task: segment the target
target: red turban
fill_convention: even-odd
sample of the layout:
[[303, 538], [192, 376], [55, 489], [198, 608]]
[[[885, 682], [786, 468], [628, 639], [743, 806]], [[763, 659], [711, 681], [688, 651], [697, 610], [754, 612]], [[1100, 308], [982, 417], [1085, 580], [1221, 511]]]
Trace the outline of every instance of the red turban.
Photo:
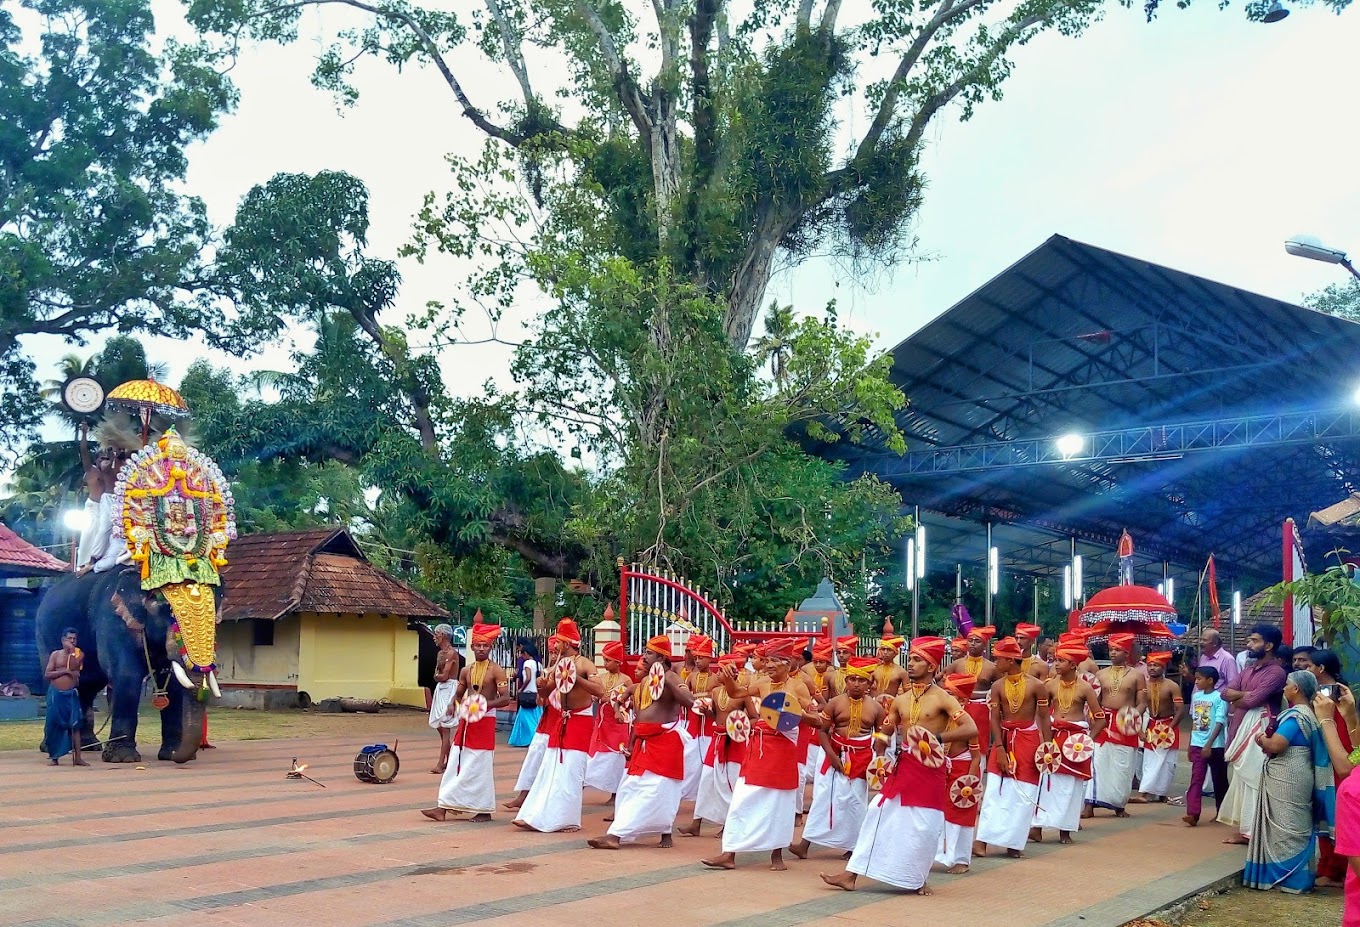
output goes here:
[[853, 652], [858, 650], [859, 644], [859, 637], [856, 635], [848, 635], [835, 639], [835, 645], [837, 649], [847, 649]]
[[1074, 663], [1081, 663], [1089, 657], [1089, 652], [1084, 642], [1078, 639], [1069, 638], [1060, 641], [1055, 651], [1055, 656], [1061, 659], [1068, 660]]
[[1023, 653], [1015, 639], [1012, 637], [1005, 637], [998, 641], [992, 648], [992, 656], [998, 658], [1007, 658], [1017, 660], [1023, 659]]
[[833, 645], [827, 644], [813, 648], [813, 659], [820, 661], [830, 661], [833, 657]]
[[733, 645], [732, 651], [733, 655], [744, 659], [752, 656], [760, 649], [759, 645], [752, 643], [741, 643]]
[[782, 638], [769, 640], [761, 650], [766, 659], [793, 659], [795, 653], [801, 650], [804, 642], [800, 639]]
[[691, 652], [697, 657], [714, 657], [714, 643], [712, 639], [702, 634], [694, 634], [689, 637], [685, 649]]
[[1136, 637], [1131, 633], [1116, 633], [1109, 636], [1108, 643], [1111, 648], [1117, 648], [1132, 654]]
[[949, 673], [943, 679], [943, 687], [952, 695], [961, 700], [968, 701], [975, 689], [977, 679], [975, 675], [964, 673]]
[[564, 618], [559, 621], [556, 629], [559, 640], [572, 644], [574, 646], [579, 646], [581, 642], [581, 634], [577, 625], [573, 619], [569, 618]]
[[484, 643], [493, 643], [498, 639], [502, 632], [501, 626], [492, 624], [476, 623], [471, 627], [471, 640], [473, 644]]
[[1021, 622], [1017, 624], [1015, 630], [1015, 637], [1019, 638], [1023, 637], [1029, 640], [1036, 640], [1042, 635], [1042, 628], [1034, 624]]
[[957, 637], [951, 640], [950, 645], [952, 649], [960, 651], [966, 649], [967, 643], [967, 639], [963, 637]]
[[878, 664], [877, 658], [856, 656], [851, 658], [848, 664], [843, 670], [846, 677], [856, 677], [870, 680], [874, 669]]
[[671, 641], [666, 635], [657, 635], [652, 637], [647, 641], [646, 648], [647, 650], [665, 657], [669, 659], [673, 658], [673, 653]]
[[938, 667], [943, 660], [946, 650], [946, 643], [944, 639], [939, 637], [918, 637], [911, 644], [910, 653], [921, 658], [933, 667]]
[[1165, 667], [1171, 662], [1173, 655], [1171, 651], [1161, 651], [1159, 652], [1149, 653], [1145, 658], [1147, 663], [1157, 663]]
[[982, 639], [984, 643], [990, 641], [995, 635], [998, 629], [994, 626], [987, 625], [975, 627], [969, 632], [969, 637], [978, 637]]
[[626, 655], [625, 649], [621, 641], [610, 641], [601, 648], [601, 652], [604, 659], [622, 662]]
[[886, 647], [898, 652], [906, 642], [905, 638], [901, 637], [891, 637], [884, 635], [879, 642], [879, 647]]

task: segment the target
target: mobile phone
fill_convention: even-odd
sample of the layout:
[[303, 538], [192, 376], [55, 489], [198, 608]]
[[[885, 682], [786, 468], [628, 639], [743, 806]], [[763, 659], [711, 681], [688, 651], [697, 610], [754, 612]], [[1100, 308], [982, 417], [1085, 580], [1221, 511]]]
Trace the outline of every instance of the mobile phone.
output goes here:
[[1330, 684], [1319, 687], [1319, 693], [1325, 695], [1330, 699], [1334, 701], [1338, 700], [1340, 695], [1340, 684]]

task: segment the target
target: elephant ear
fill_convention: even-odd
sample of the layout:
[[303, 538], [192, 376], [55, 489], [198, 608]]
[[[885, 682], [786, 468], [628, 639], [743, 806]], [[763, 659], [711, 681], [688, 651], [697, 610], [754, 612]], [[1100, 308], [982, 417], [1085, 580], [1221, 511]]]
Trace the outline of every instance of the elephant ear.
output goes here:
[[120, 590], [115, 589], [111, 595], [110, 601], [114, 612], [133, 635], [140, 636], [145, 633], [145, 624], [134, 615], [129, 608]]

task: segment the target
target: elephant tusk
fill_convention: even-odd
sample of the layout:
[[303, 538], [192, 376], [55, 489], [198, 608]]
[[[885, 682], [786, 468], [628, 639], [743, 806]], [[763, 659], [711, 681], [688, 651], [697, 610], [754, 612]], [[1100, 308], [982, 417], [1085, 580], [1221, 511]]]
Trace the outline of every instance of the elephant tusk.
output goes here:
[[184, 688], [193, 690], [194, 686], [182, 665], [177, 661], [172, 661], [170, 665], [177, 679]]
[[214, 697], [221, 698], [222, 694], [216, 679], [215, 671], [207, 673], [208, 682]]

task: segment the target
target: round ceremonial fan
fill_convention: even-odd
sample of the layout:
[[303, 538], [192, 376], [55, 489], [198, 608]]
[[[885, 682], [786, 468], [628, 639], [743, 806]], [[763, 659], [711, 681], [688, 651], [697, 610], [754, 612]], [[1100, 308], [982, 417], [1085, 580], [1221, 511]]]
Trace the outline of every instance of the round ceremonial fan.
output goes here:
[[1035, 754], [1035, 762], [1041, 771], [1051, 773], [1058, 771], [1062, 764], [1062, 753], [1054, 743], [1048, 742], [1040, 745]]
[[692, 713], [703, 715], [713, 713], [713, 702], [711, 698], [704, 697], [695, 699], [691, 709]]
[[744, 712], [735, 711], [728, 715], [725, 727], [728, 738], [735, 743], [743, 743], [749, 739], [751, 728], [750, 720]]
[[1102, 687], [1097, 675], [1089, 672], [1085, 672], [1080, 674], [1079, 678], [1087, 682], [1093, 689], [1098, 701], [1102, 692]]
[[866, 779], [871, 790], [881, 790], [893, 770], [893, 762], [887, 755], [879, 755], [870, 760], [866, 772]]
[[625, 706], [628, 698], [628, 687], [621, 683], [609, 691], [607, 698], [609, 703], [616, 708], [621, 708]]
[[486, 717], [488, 710], [488, 704], [486, 699], [483, 695], [474, 693], [466, 697], [463, 701], [461, 715], [468, 724], [476, 723]]
[[1133, 736], [1140, 733], [1142, 725], [1141, 714], [1132, 707], [1125, 706], [1117, 711], [1114, 719], [1117, 730], [1126, 735]]
[[1079, 764], [1091, 758], [1094, 752], [1094, 741], [1089, 735], [1083, 732], [1075, 732], [1069, 734], [1064, 740], [1061, 748], [1062, 754], [1070, 763]]
[[980, 800], [982, 789], [979, 777], [971, 775], [964, 775], [952, 783], [949, 796], [952, 803], [956, 808], [965, 809], [974, 807]]
[[943, 766], [946, 760], [946, 753], [944, 747], [935, 735], [924, 727], [914, 726], [904, 733], [901, 746], [902, 752], [911, 754], [927, 768], [934, 769]]
[[1146, 744], [1153, 749], [1161, 749], [1170, 748], [1175, 742], [1174, 732], [1168, 725], [1155, 725], [1149, 727], [1146, 734]]
[[563, 695], [573, 690], [577, 680], [577, 669], [576, 660], [572, 657], [562, 657], [554, 667], [554, 679], [556, 690]]
[[63, 402], [73, 411], [82, 415], [91, 415], [99, 411], [105, 401], [105, 393], [103, 387], [94, 378], [81, 376], [70, 379], [62, 387], [61, 394]]
[[650, 668], [646, 679], [646, 683], [648, 687], [648, 693], [653, 701], [659, 699], [663, 695], [666, 670], [662, 663], [655, 663]]

